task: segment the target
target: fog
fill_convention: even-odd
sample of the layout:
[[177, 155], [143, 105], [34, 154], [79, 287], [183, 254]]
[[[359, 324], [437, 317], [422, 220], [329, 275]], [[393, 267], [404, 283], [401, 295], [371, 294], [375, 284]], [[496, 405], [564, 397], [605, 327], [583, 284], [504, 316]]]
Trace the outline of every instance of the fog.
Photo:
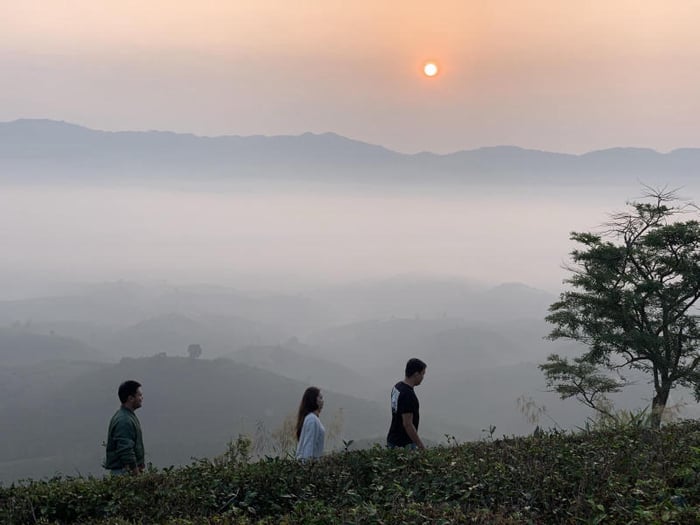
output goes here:
[[[140, 413], [149, 461], [158, 467], [188, 463], [194, 457], [221, 455], [227, 441], [242, 433], [252, 436], [258, 454], [285, 454], [285, 445], [277, 438], [307, 385], [319, 385], [325, 392], [324, 421], [337, 430], [326, 446], [329, 451], [352, 439], [358, 448], [383, 442], [388, 425], [387, 394], [409, 357], [422, 357], [428, 364], [428, 373], [418, 392], [421, 402], [421, 435], [431, 444], [443, 442], [446, 434], [461, 440], [480, 439], [493, 424], [497, 435], [528, 434], [535, 426], [577, 428], [593, 414], [574, 400], [562, 401], [547, 389], [538, 366], [551, 353], [573, 356], [582, 349], [576, 345], [544, 340], [550, 329], [543, 319], [563, 286], [572, 230], [591, 231], [643, 192], [642, 185], [444, 185], [327, 185], [290, 181], [278, 184], [150, 183], [145, 171], [142, 185], [133, 173], [128, 183], [3, 184], [0, 199], [0, 389], [0, 418], [9, 423], [0, 437], [0, 482], [75, 473], [99, 475], [107, 422], [117, 405], [116, 386], [128, 377], [143, 383], [145, 401]], [[639, 410], [648, 405], [652, 390], [644, 376], [613, 400], [618, 408]], [[688, 391], [678, 390], [671, 403], [682, 417], [699, 413]], [[546, 412], [534, 423], [522, 409], [529, 401]], [[204, 348], [200, 359], [187, 357], [190, 343]], [[183, 428], [172, 424], [184, 414], [197, 423]]]
[[[254, 458], [287, 455], [295, 444], [289, 428], [304, 389], [313, 384], [323, 389], [327, 452], [385, 443], [390, 417], [388, 394], [412, 356], [428, 363], [425, 381], [419, 386], [421, 438], [430, 445], [483, 438], [485, 428], [495, 436], [530, 434], [538, 427], [576, 430], [591, 420], [592, 410], [549, 392], [539, 365], [552, 353], [573, 358], [585, 349], [566, 340], [548, 341], [547, 310], [565, 287], [572, 231], [596, 231], [609, 216], [644, 194], [644, 185], [681, 191], [680, 195], [700, 202], [697, 93], [700, 82], [697, 6], [586, 5], [546, 0], [539, 2], [401, 2], [317, 2], [308, 8], [289, 2], [38, 1], [4, 2], [0, 22], [0, 67], [5, 76], [0, 95], [0, 440], [0, 484], [55, 475], [101, 475], [108, 421], [119, 405], [116, 389], [127, 378], [143, 383], [144, 403], [139, 412], [148, 462], [159, 469], [221, 454], [241, 434], [252, 437]], [[653, 393], [647, 377], [635, 375], [636, 384], [611, 398], [616, 409], [645, 410]], [[692, 418], [700, 413], [688, 390], [676, 389], [670, 402], [672, 415]], [[441, 73], [430, 79], [421, 73], [427, 59], [437, 62]]]
[[56, 284], [126, 280], [224, 284], [249, 288], [253, 278], [257, 289], [283, 290], [397, 275], [452, 276], [486, 283], [519, 282], [556, 292], [565, 274], [561, 267], [571, 248], [569, 231], [593, 229], [640, 190], [632, 187], [628, 195], [572, 193], [495, 191], [482, 188], [457, 192], [379, 192], [309, 189], [280, 192], [271, 190], [173, 191], [158, 189], [32, 186], [4, 187], [0, 195], [0, 238], [4, 250], [0, 265], [1, 299], [26, 297]]

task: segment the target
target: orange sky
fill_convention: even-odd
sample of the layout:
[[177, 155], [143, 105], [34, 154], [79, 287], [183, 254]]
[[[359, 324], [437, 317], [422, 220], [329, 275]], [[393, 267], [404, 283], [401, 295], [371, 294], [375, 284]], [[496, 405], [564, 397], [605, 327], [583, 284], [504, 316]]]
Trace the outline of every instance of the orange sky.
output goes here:
[[[330, 131], [407, 152], [426, 150], [441, 152], [498, 144], [577, 152], [616, 146], [646, 146], [664, 151], [678, 147], [699, 146], [700, 118], [700, 40], [694, 35], [700, 25], [700, 2], [684, 0], [655, 1], [601, 0], [385, 1], [191, 0], [0, 0], [0, 70], [5, 78], [0, 86], [0, 121], [24, 117], [58, 118], [102, 129], [163, 129], [209, 134], [280, 134]], [[420, 76], [421, 63], [432, 57], [442, 65], [441, 76], [431, 80]]]

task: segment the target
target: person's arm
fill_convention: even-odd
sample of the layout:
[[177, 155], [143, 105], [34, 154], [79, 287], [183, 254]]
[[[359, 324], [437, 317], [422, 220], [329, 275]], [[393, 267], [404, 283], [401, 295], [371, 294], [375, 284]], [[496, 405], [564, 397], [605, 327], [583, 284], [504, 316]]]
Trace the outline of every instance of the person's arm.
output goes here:
[[313, 439], [314, 447], [314, 455], [316, 458], [323, 456], [325, 434], [325, 430], [319, 418], [315, 418], [315, 427]]
[[424, 449], [425, 447], [421, 440], [413, 423], [413, 413], [408, 412], [408, 413], [401, 413], [402, 419], [403, 427], [409, 437], [416, 445], [420, 449]]

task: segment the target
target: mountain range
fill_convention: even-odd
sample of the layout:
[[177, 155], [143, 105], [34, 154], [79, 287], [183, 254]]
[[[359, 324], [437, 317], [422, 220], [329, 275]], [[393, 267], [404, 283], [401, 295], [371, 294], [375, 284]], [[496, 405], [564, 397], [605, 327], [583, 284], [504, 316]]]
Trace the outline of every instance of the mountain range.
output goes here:
[[559, 185], [643, 182], [647, 184], [690, 181], [700, 166], [700, 148], [685, 148], [662, 153], [649, 149], [623, 147], [589, 152], [579, 155], [525, 149], [513, 146], [495, 146], [444, 154], [429, 153], [405, 154], [331, 133], [316, 134], [308, 133], [296, 136], [229, 136], [207, 137], [159, 131], [135, 131], [113, 132], [95, 130], [65, 122], [36, 119], [23, 119], [0, 123], [0, 180], [54, 182], [61, 180], [101, 182], [116, 179], [141, 183], [177, 179], [199, 183], [252, 181], [257, 182], [303, 180], [330, 183], [338, 182], [431, 185], [436, 183], [458, 185], [545, 183]]

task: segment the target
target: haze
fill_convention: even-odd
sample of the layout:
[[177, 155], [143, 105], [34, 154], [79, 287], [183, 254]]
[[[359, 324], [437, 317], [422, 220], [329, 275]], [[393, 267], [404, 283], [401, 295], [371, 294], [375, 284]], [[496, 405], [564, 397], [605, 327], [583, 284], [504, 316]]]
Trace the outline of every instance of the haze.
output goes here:
[[[120, 0], [90, 1], [26, 0], [2, 2], [0, 14], [0, 66], [4, 75], [0, 98], [0, 121], [31, 117], [64, 120], [107, 130], [159, 129], [210, 135], [293, 134], [330, 131], [405, 152], [424, 151], [444, 152], [501, 144], [574, 153], [619, 146], [648, 147], [663, 151], [696, 145], [699, 130], [700, 45], [695, 32], [700, 22], [700, 7], [696, 1], [650, 2], [615, 0], [607, 2], [563, 2], [556, 0], [393, 2], [318, 0], [303, 5], [276, 1], [155, 0], [145, 3]], [[424, 60], [435, 58], [441, 63], [441, 75], [432, 81], [419, 73]]]
[[[700, 4], [692, 1], [655, 2], [469, 1], [268, 1], [0, 0], [0, 395], [0, 482], [58, 474], [101, 474], [102, 444], [121, 380], [135, 378], [144, 384], [145, 401], [140, 413], [149, 461], [159, 468], [221, 454], [239, 433], [254, 436], [255, 456], [285, 455], [293, 438], [287, 430], [302, 392], [311, 383], [324, 389], [327, 451], [383, 443], [388, 426], [388, 394], [410, 356], [426, 360], [429, 372], [420, 388], [421, 434], [430, 444], [479, 439], [489, 427], [495, 435], [530, 434], [537, 426], [573, 429], [585, 425], [592, 411], [547, 391], [539, 365], [552, 353], [575, 357], [581, 347], [548, 339], [547, 310], [565, 287], [571, 231], [592, 231], [649, 187], [679, 190], [679, 196], [698, 201], [700, 93]], [[615, 408], [641, 411], [650, 403], [648, 378], [634, 376], [638, 383], [614, 398]], [[696, 416], [700, 409], [686, 389], [673, 392], [674, 415]], [[426, 60], [437, 60], [441, 73], [429, 80], [420, 70]], [[201, 357], [187, 351], [199, 344]]]
[[245, 287], [251, 276], [260, 287], [293, 290], [305, 286], [390, 277], [397, 274], [453, 276], [495, 284], [506, 281], [517, 281], [557, 291], [564, 274], [560, 267], [570, 249], [568, 231], [594, 227], [606, 217], [605, 201], [590, 205], [563, 203], [536, 196], [523, 200], [509, 194], [499, 198], [485, 198], [481, 194], [457, 196], [331, 194], [205, 193], [123, 189], [52, 188], [35, 186], [28, 188], [5, 188], [0, 196], [0, 238], [4, 254], [0, 267], [3, 278], [2, 299], [20, 298], [23, 286], [35, 291], [41, 285], [90, 281], [155, 280], [183, 283], [214, 282]]

